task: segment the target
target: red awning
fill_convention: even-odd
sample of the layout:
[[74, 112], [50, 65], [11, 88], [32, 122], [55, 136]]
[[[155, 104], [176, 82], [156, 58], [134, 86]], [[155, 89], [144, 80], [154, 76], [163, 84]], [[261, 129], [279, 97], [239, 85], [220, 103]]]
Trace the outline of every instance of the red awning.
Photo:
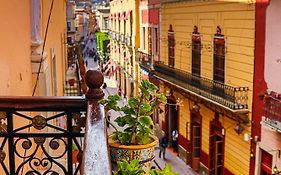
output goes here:
[[129, 12], [128, 10], [125, 16], [124, 15], [124, 20], [127, 20], [129, 18], [132, 11], [133, 10], [129, 10]]

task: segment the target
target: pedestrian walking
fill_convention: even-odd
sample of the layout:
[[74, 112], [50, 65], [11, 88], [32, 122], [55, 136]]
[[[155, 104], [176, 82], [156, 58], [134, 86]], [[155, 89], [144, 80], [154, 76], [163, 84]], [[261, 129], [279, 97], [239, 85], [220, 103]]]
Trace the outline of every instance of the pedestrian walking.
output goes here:
[[172, 131], [172, 143], [173, 151], [176, 152], [178, 151], [178, 133], [177, 129], [176, 129]]
[[159, 158], [161, 158], [161, 153], [163, 155], [163, 159], [166, 160], [165, 153], [166, 153], [166, 149], [168, 145], [168, 140], [166, 136], [164, 136], [160, 139], [159, 143], [160, 149], [159, 154]]

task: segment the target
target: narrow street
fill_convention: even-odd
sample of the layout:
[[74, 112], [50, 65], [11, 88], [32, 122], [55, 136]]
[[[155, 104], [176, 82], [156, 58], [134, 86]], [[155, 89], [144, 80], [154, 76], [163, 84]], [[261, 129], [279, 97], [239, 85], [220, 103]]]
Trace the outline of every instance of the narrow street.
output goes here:
[[[185, 162], [178, 157], [176, 153], [173, 152], [171, 148], [167, 148], [166, 151], [166, 160], [162, 159], [164, 158], [159, 158], [159, 146], [158, 144], [155, 150], [155, 158], [150, 166], [154, 166], [158, 169], [162, 169], [164, 168], [166, 164], [170, 164], [173, 170], [181, 175], [196, 175], [199, 173], [194, 172]], [[85, 48], [83, 52], [84, 54], [84, 61], [86, 69], [87, 70], [95, 70], [99, 69], [99, 63], [96, 56], [97, 52], [93, 55], [89, 54], [89, 50], [97, 51], [96, 50], [96, 39], [95, 37], [91, 39], [87, 39], [86, 47]], [[105, 97], [103, 98], [107, 98], [107, 96], [118, 93], [117, 90], [117, 84], [115, 80], [111, 77], [111, 78], [105, 76], [104, 81], [107, 85], [108, 86], [104, 89]], [[115, 111], [110, 111], [110, 120], [113, 121], [120, 115], [120, 113]], [[119, 103], [120, 107], [126, 104], [128, 102], [124, 99], [122, 99]], [[108, 131], [109, 134], [113, 132], [113, 128], [109, 126]], [[118, 128], [118, 126], [113, 122], [114, 126]]]

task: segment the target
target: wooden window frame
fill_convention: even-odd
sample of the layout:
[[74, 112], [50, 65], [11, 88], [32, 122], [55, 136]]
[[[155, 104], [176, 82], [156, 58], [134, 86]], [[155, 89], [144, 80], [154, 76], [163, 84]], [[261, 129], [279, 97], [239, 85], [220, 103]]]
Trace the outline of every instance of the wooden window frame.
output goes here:
[[170, 67], [174, 67], [175, 65], [175, 34], [171, 24], [170, 24], [168, 32], [168, 66]]
[[221, 29], [218, 25], [217, 27], [217, 32], [214, 37], [213, 40], [213, 80], [221, 83], [225, 83], [225, 75], [226, 49], [226, 44], [224, 35], [221, 34]]
[[191, 50], [192, 50], [191, 71], [192, 75], [199, 76], [201, 76], [201, 49], [202, 51], [201, 42], [201, 37], [199, 32], [198, 31], [198, 27], [196, 26], [194, 26], [194, 30], [192, 34], [192, 45]]

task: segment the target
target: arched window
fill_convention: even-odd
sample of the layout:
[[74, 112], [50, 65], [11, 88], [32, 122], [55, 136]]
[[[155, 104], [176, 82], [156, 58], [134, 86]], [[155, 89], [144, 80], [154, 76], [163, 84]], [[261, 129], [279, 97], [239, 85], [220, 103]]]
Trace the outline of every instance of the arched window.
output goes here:
[[225, 40], [224, 35], [221, 34], [221, 29], [218, 25], [217, 27], [217, 31], [214, 37], [214, 43], [213, 60], [214, 58], [213, 67], [213, 80], [223, 83], [225, 82]]
[[170, 24], [168, 32], [168, 66], [170, 67], [174, 67], [175, 61], [175, 55], [174, 51], [175, 43], [175, 37], [174, 32], [172, 28], [172, 25]]
[[194, 30], [192, 34], [192, 74], [198, 76], [202, 75], [201, 74], [201, 40], [200, 33], [198, 31], [198, 27], [196, 26], [194, 26]]

